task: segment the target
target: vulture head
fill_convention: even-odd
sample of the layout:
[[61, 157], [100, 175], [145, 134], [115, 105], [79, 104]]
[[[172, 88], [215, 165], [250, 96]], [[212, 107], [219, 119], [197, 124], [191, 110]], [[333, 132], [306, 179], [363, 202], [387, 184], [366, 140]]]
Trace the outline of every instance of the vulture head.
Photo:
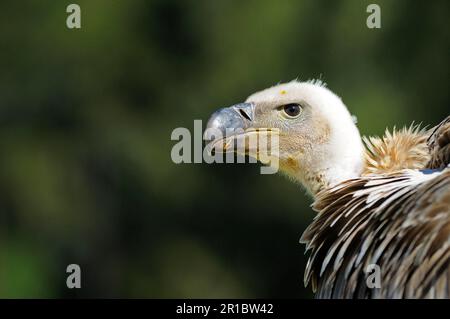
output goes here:
[[[270, 133], [278, 135], [278, 150], [276, 154], [280, 170], [293, 179], [303, 184], [308, 191], [313, 195], [317, 194], [320, 190], [337, 184], [342, 181], [360, 176], [364, 166], [364, 149], [359, 132], [350, 113], [340, 98], [328, 89], [319, 81], [300, 82], [294, 81], [288, 83], [280, 84], [253, 94], [244, 102], [216, 111], [208, 121], [207, 130], [218, 130], [226, 137], [214, 139], [211, 143], [216, 150], [220, 144], [220, 151], [227, 151], [226, 139], [230, 137], [226, 132], [234, 132], [231, 136], [233, 140], [240, 138]], [[252, 156], [252, 152], [246, 146], [245, 153]]]

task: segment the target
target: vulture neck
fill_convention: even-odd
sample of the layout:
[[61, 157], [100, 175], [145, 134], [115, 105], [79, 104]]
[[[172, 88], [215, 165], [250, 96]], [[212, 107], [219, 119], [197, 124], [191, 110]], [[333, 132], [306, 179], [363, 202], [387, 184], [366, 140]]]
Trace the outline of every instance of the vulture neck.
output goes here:
[[297, 159], [298, 169], [290, 173], [296, 180], [302, 183], [309, 192], [314, 197], [321, 191], [327, 188], [332, 187], [344, 181], [351, 179], [361, 177], [365, 166], [365, 151], [359, 131], [353, 122], [349, 118], [349, 122], [342, 125], [331, 126], [331, 134], [329, 140], [322, 144], [318, 145], [314, 145], [307, 151], [301, 152]]

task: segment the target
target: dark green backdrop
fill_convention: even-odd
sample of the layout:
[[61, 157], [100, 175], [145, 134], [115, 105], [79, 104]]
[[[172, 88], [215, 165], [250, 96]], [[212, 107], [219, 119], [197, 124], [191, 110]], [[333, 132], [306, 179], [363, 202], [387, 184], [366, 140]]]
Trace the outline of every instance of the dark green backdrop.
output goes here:
[[[359, 127], [364, 134], [381, 134], [386, 127], [406, 125], [414, 121], [433, 125], [449, 113], [450, 6], [448, 1], [376, 1], [381, 7], [382, 29], [371, 30], [366, 27], [366, 7], [371, 1], [290, 1], [148, 0], [1, 1], [0, 11], [0, 297], [311, 297], [310, 288], [303, 288], [304, 246], [297, 244], [302, 232], [313, 217], [309, 199], [301, 188], [279, 175], [260, 175], [258, 165], [173, 164], [170, 158], [172, 130], [177, 127], [193, 128], [193, 119], [207, 119], [213, 110], [244, 100], [251, 93], [284, 80], [321, 78], [340, 96], [359, 120]], [[66, 28], [66, 5], [78, 2], [82, 11], [82, 29], [73, 31]], [[82, 270], [82, 290], [66, 289], [66, 265], [78, 263]]]

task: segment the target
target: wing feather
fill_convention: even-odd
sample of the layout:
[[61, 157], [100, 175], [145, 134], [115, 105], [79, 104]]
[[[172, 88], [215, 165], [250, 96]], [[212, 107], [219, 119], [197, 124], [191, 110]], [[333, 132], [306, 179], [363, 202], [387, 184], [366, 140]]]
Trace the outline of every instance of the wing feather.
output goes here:
[[[450, 167], [432, 173], [415, 170], [405, 170], [381, 175], [367, 176], [347, 181], [336, 187], [321, 192], [313, 206], [319, 213], [301, 238], [311, 252], [305, 275], [305, 284], [312, 280], [316, 285], [318, 298], [422, 298], [430, 297], [450, 298], [450, 198]], [[365, 271], [370, 264], [378, 264], [381, 270], [381, 288], [369, 289], [366, 284], [367, 275]]]

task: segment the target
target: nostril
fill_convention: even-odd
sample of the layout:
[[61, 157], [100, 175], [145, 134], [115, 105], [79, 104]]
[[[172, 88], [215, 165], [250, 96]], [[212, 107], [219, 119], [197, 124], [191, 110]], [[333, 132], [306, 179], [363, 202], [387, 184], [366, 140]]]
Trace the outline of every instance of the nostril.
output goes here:
[[251, 121], [251, 120], [250, 116], [244, 111], [245, 110], [239, 109], [240, 114], [245, 118], [250, 121]]

